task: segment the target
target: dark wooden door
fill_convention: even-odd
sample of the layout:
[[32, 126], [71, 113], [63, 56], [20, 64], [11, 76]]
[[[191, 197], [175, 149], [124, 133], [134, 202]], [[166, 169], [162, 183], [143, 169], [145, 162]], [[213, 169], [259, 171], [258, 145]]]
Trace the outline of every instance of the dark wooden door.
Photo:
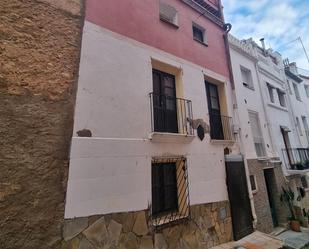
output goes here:
[[177, 112], [176, 93], [175, 80], [174, 76], [157, 70], [153, 70], [153, 99], [154, 127], [154, 131], [159, 132], [163, 132], [178, 133]]
[[249, 198], [247, 180], [243, 161], [226, 161], [227, 186], [230, 204], [231, 206], [231, 211], [233, 228], [234, 240], [238, 240], [253, 232], [252, 217], [251, 207]]
[[220, 107], [220, 102], [217, 85], [212, 84], [208, 82], [205, 82], [206, 86], [208, 105], [209, 114], [210, 122], [210, 135], [212, 139], [214, 139], [223, 140], [224, 138], [223, 128], [222, 123]]
[[267, 190], [268, 197], [271, 214], [274, 227], [276, 227], [278, 226], [278, 222], [276, 210], [274, 196], [274, 186], [275, 184], [274, 173], [273, 169], [265, 169], [264, 172], [265, 181]]

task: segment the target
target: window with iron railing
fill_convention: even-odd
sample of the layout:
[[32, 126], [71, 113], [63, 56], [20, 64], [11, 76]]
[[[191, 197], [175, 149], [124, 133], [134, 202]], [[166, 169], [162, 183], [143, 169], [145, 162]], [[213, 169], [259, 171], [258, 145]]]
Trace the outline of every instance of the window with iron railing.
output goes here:
[[194, 131], [192, 126], [190, 122], [193, 118], [192, 109], [192, 101], [185, 99], [176, 97], [176, 87], [175, 76], [155, 69], [153, 69], [153, 92], [149, 94], [150, 100], [151, 116], [151, 120], [152, 132], [169, 133], [174, 133], [190, 135], [194, 135]]
[[153, 158], [152, 163], [152, 194], [151, 217], [153, 226], [157, 227], [168, 224], [172, 222], [181, 220], [189, 217], [189, 196], [188, 179], [186, 159], [183, 157], [174, 157], [162, 158]]

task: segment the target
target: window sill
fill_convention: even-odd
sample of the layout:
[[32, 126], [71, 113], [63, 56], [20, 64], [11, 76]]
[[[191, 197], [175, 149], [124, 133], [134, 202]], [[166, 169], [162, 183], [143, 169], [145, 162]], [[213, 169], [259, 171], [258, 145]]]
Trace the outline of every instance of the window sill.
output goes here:
[[154, 227], [158, 227], [166, 225], [171, 223], [178, 222], [179, 222], [185, 219], [188, 219], [189, 217], [190, 216], [186, 215], [177, 214], [177, 215], [170, 217], [169, 216], [169, 215], [164, 216], [157, 218], [152, 219], [152, 222], [151, 222]]
[[154, 142], [169, 143], [188, 143], [192, 142], [195, 137], [195, 135], [182, 134], [176, 133], [170, 133], [158, 132], [157, 132], [150, 133], [149, 138], [149, 139]]
[[179, 26], [178, 25], [163, 18], [160, 18], [160, 20], [166, 24], [171, 26], [172, 27], [176, 29], [179, 29]]
[[252, 87], [248, 85], [247, 86], [244, 82], [243, 85], [243, 86], [250, 90], [255, 91], [254, 87]]
[[301, 170], [287, 170], [287, 173], [291, 175], [307, 175], [305, 174], [309, 173], [309, 169], [305, 169]]
[[207, 47], [208, 47], [208, 44], [197, 39], [193, 38], [193, 40]]
[[217, 145], [231, 145], [235, 143], [235, 140], [222, 140], [210, 139], [210, 143]]
[[288, 112], [288, 109], [285, 107], [279, 106], [275, 104], [271, 103], [268, 103], [268, 105], [272, 107], [283, 111]]

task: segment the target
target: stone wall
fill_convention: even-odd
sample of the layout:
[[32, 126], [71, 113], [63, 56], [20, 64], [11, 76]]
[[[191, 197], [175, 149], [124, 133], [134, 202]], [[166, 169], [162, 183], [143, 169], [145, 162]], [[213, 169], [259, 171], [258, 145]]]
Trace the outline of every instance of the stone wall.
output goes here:
[[143, 211], [127, 213], [122, 213], [67, 220], [64, 227], [64, 240], [62, 245], [62, 249], [76, 248], [85, 249], [108, 248], [131, 249], [177, 249], [206, 249], [232, 240], [232, 224], [229, 205], [228, 201], [222, 202], [208, 204], [191, 206], [190, 210], [191, 214], [190, 218], [154, 231], [147, 211]]
[[64, 210], [64, 204], [68, 167], [68, 153], [72, 129], [74, 100], [79, 60], [81, 33], [83, 17], [79, 1], [73, 0], [62, 1], [60, 9], [56, 0], [37, 1], [33, 0], [1, 0], [0, 5], [0, 163], [1, 167], [0, 182], [0, 249], [41, 248], [60, 248]]
[[256, 179], [256, 183], [258, 190], [257, 192], [253, 194], [254, 200], [254, 204], [257, 217], [257, 222], [256, 229], [260, 231], [268, 233], [272, 231], [273, 227], [271, 213], [269, 205], [267, 190], [265, 182], [263, 169], [265, 165], [262, 161], [259, 161], [255, 159], [246, 160], [248, 161], [248, 167], [250, 175], [255, 175]]
[[288, 210], [280, 200], [280, 197], [282, 186], [286, 187], [288, 183], [283, 174], [283, 172], [280, 164], [276, 163], [275, 164], [265, 161], [254, 159], [249, 159], [248, 162], [249, 173], [256, 176], [256, 183], [258, 188], [257, 192], [253, 194], [254, 200], [255, 209], [257, 217], [257, 230], [267, 233], [271, 233], [273, 229], [273, 224], [266, 185], [264, 174], [264, 169], [268, 168], [273, 167], [274, 177], [274, 181], [272, 185], [275, 206], [277, 218], [279, 225], [286, 225], [288, 214]]

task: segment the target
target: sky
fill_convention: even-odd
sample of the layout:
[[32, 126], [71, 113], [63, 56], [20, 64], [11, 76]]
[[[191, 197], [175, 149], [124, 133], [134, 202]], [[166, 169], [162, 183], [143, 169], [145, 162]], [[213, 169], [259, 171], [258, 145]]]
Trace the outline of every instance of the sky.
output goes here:
[[251, 37], [260, 45], [259, 38], [265, 38], [266, 47], [277, 51], [282, 55], [283, 59], [288, 58], [290, 62], [296, 62], [298, 67], [305, 69], [309, 71], [309, 63], [305, 55], [301, 43], [298, 41], [291, 42], [301, 36], [301, 38], [309, 56], [309, 0], [221, 0], [224, 7], [225, 22], [228, 22], [232, 24], [231, 34], [235, 36], [239, 39], [246, 39]]

